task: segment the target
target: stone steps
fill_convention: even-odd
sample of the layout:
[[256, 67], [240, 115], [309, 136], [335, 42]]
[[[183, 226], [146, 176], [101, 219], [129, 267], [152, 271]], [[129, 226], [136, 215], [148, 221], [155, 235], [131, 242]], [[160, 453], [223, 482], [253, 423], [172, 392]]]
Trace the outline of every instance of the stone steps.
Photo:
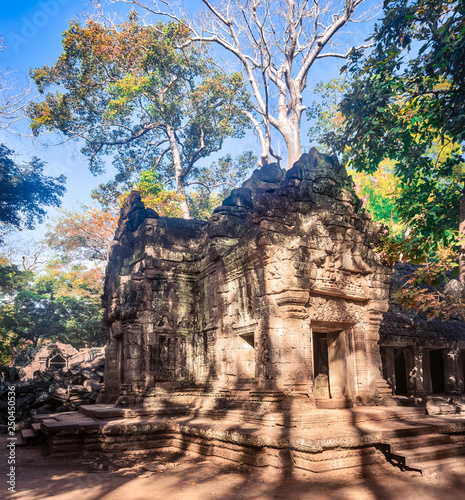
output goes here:
[[33, 429], [22, 429], [20, 432], [21, 437], [24, 444], [24, 445], [31, 444], [35, 441], [36, 435]]
[[39, 437], [41, 430], [41, 426], [40, 422], [33, 422], [31, 426], [34, 433], [36, 437]]
[[430, 427], [429, 431], [425, 433], [423, 429], [410, 429], [410, 433], [402, 437], [392, 438], [385, 441], [388, 458], [392, 459], [400, 465], [407, 468], [418, 470], [423, 474], [427, 475], [454, 467], [458, 467], [465, 466], [465, 443], [461, 442], [456, 443], [452, 442], [451, 435], [444, 433], [449, 425], [446, 421], [442, 427], [437, 425], [437, 421], [433, 419], [436, 425]]
[[[263, 421], [251, 423], [237, 410], [222, 412], [223, 420], [202, 415], [160, 415], [142, 408], [122, 408], [109, 405], [93, 405], [88, 407], [81, 407], [80, 411], [36, 416], [32, 431], [45, 436], [51, 452], [57, 454], [94, 453], [98, 452], [111, 453], [158, 450], [185, 452], [240, 462], [255, 466], [296, 467], [317, 472], [383, 461], [386, 454], [403, 466], [420, 470], [434, 470], [434, 464], [444, 461], [465, 460], [465, 421], [456, 418], [424, 416], [419, 408], [385, 407], [357, 407], [348, 409], [312, 410], [305, 415], [304, 423], [295, 426], [289, 420], [284, 427], [281, 422], [286, 415], [271, 413], [256, 416], [267, 421], [270, 425], [263, 425]], [[299, 422], [299, 414], [293, 416], [292, 422]]]
[[[321, 427], [325, 428], [329, 425], [350, 425], [354, 423], [395, 421], [397, 420], [408, 421], [425, 417], [424, 408], [418, 407], [358, 407], [348, 408], [350, 402], [343, 400], [322, 399], [318, 406], [327, 406], [323, 408], [319, 408], [303, 405], [300, 399], [289, 399], [290, 409], [277, 411], [273, 406], [265, 406], [252, 409], [245, 405], [239, 408], [231, 407], [220, 409], [212, 409], [204, 406], [202, 400], [196, 401], [195, 405], [176, 406], [167, 408], [149, 407], [131, 408], [100, 404], [80, 406], [79, 413], [101, 420], [118, 418], [147, 417], [158, 416], [163, 418], [195, 414], [197, 417], [220, 421], [227, 419], [236, 419], [256, 425], [271, 427], [276, 426], [286, 426], [309, 428]], [[212, 398], [205, 398], [209, 404]]]
[[389, 443], [391, 453], [395, 453], [403, 450], [407, 450], [424, 447], [446, 444], [450, 444], [451, 442], [450, 436], [446, 434], [430, 435], [432, 434], [421, 435], [415, 436], [408, 438], [403, 437], [390, 440]]
[[437, 460], [433, 460], [422, 462], [418, 462], [414, 464], [411, 468], [418, 470], [424, 475], [427, 476], [437, 472], [446, 471], [460, 470], [460, 472], [465, 474], [465, 456], [463, 455], [453, 457], [449, 458], [444, 458]]
[[415, 449], [404, 450], [398, 455], [402, 463], [406, 466], [414, 468], [414, 464], [419, 463], [446, 458], [456, 457], [465, 454], [465, 445], [461, 444], [440, 444], [442, 445], [428, 446]]

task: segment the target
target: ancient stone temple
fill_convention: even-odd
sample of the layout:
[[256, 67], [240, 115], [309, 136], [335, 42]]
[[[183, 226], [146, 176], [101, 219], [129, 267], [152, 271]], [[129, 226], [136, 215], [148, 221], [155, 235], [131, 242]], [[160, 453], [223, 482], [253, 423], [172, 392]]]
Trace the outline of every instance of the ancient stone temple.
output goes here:
[[[155, 211], [144, 207], [137, 192], [132, 192], [123, 205], [116, 235], [110, 249], [104, 297], [107, 343], [104, 391], [96, 404], [79, 406], [79, 412], [32, 417], [45, 435], [51, 453], [123, 452], [132, 450], [206, 456], [254, 466], [269, 466], [318, 472], [389, 461], [426, 472], [465, 464], [465, 423], [458, 412], [463, 401], [435, 402], [436, 416], [425, 416], [428, 406], [387, 406], [397, 402], [401, 369], [409, 370], [409, 389], [417, 396], [423, 374], [418, 353], [421, 341], [403, 340], [387, 317], [391, 271], [373, 250], [379, 238], [377, 229], [353, 192], [351, 179], [335, 159], [311, 149], [287, 173], [274, 164], [260, 168], [216, 210], [208, 222], [159, 217]], [[400, 348], [415, 356], [413, 365], [400, 365], [395, 355]], [[449, 341], [446, 347], [461, 348]]]
[[[442, 411], [446, 410], [446, 404], [451, 406], [451, 412], [455, 412], [458, 405], [464, 408], [465, 376], [465, 323], [456, 317], [443, 320], [436, 318], [428, 320], [426, 314], [402, 309], [395, 300], [390, 300], [390, 309], [384, 314], [380, 327], [380, 349], [382, 360], [383, 375], [395, 396], [414, 396], [426, 399], [428, 411], [430, 411], [430, 402], [436, 399], [433, 395], [442, 395]], [[393, 268], [394, 272], [391, 279], [390, 297], [405, 283], [407, 277], [417, 270], [415, 265], [396, 263]], [[453, 286], [453, 279], [445, 286]], [[429, 289], [436, 290], [432, 285]]]
[[388, 392], [380, 371], [379, 325], [388, 305], [390, 270], [373, 250], [379, 237], [377, 228], [353, 191], [352, 181], [336, 158], [321, 154], [313, 149], [286, 172], [273, 163], [258, 170], [218, 208], [208, 222], [161, 217], [153, 210], [145, 208], [137, 192], [132, 192], [125, 201], [115, 238], [110, 248], [105, 289], [105, 327], [108, 340], [103, 403], [149, 404], [162, 394], [174, 393], [220, 395], [224, 400], [261, 401], [282, 401], [288, 398], [304, 397], [305, 405], [326, 408], [350, 406], [354, 403], [372, 403]]

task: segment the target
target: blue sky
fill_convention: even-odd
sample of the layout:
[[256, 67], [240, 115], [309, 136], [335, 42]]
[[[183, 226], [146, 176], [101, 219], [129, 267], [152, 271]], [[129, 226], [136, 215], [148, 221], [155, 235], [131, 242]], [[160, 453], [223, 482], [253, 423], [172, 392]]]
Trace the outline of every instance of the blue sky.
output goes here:
[[[0, 54], [0, 68], [12, 71], [9, 77], [19, 86], [27, 84], [27, 76], [31, 68], [39, 67], [45, 64], [52, 65], [61, 53], [61, 35], [67, 28], [71, 19], [86, 18], [86, 11], [93, 11], [92, 7], [87, 0], [11, 0], [2, 3], [2, 10], [0, 16], [0, 35], [4, 37], [8, 48]], [[67, 192], [63, 200], [63, 207], [77, 208], [80, 202], [91, 203], [90, 194], [93, 188], [111, 177], [111, 167], [106, 175], [95, 177], [88, 171], [87, 162], [79, 152], [81, 145], [75, 141], [56, 146], [43, 147], [27, 138], [22, 138], [0, 130], [0, 142], [4, 143], [18, 154], [17, 161], [26, 161], [32, 156], [36, 156], [47, 163], [46, 174], [55, 175], [64, 174], [67, 178]], [[307, 86], [309, 90], [320, 80], [328, 80], [339, 75], [338, 69], [344, 62], [326, 59]], [[240, 143], [229, 141], [222, 153], [231, 152], [235, 154], [252, 149], [255, 153], [260, 154], [255, 136], [251, 133]], [[371, 30], [372, 23], [355, 25], [350, 29], [357, 30], [359, 40], [367, 38]], [[18, 126], [23, 133], [28, 134], [28, 123], [25, 121]], [[182, 2], [190, 7], [199, 4], [198, 0]], [[130, 9], [124, 5], [111, 8], [126, 12]], [[303, 146], [308, 141], [304, 130], [302, 136]], [[60, 138], [55, 136], [54, 142], [59, 142]], [[39, 229], [36, 233], [43, 233], [43, 229]], [[50, 210], [52, 216], [56, 211]], [[33, 88], [33, 95], [37, 93]], [[303, 123], [305, 129], [305, 117]]]
[[[0, 68], [11, 71], [9, 78], [20, 88], [27, 84], [27, 77], [31, 68], [39, 67], [45, 64], [52, 65], [62, 52], [61, 35], [68, 28], [70, 20], [85, 16], [85, 12], [91, 10], [88, 0], [18, 0], [5, 2], [0, 15], [0, 34], [9, 48], [0, 53]], [[46, 163], [45, 174], [56, 176], [63, 174], [67, 177], [66, 187], [67, 191], [62, 202], [62, 208], [78, 209], [81, 202], [91, 204], [91, 190], [111, 177], [111, 172], [97, 177], [93, 176], [87, 168], [88, 163], [79, 151], [81, 146], [78, 142], [69, 142], [60, 145], [44, 147], [26, 137], [22, 137], [0, 130], [0, 140], [16, 153], [17, 162], [26, 162], [34, 155]], [[19, 236], [25, 241], [42, 238], [46, 230], [45, 224], [37, 226], [35, 231], [23, 231]], [[27, 120], [18, 125], [19, 130], [25, 134], [30, 134]], [[50, 143], [62, 142], [62, 138], [57, 136], [46, 138]], [[51, 208], [48, 212], [50, 218], [57, 214], [56, 209]], [[33, 94], [37, 95], [36, 89], [32, 88]]]
[[[82, 16], [89, 7], [87, 0], [22, 0], [8, 2], [2, 8], [0, 23], [0, 33], [4, 38], [8, 48], [0, 54], [0, 67], [13, 71], [10, 76], [18, 86], [27, 85], [27, 76], [31, 68], [39, 67], [45, 64], [52, 65], [62, 51], [61, 34], [68, 28], [70, 20]], [[69, 207], [76, 206], [80, 201], [89, 202], [91, 189], [103, 181], [105, 177], [95, 177], [87, 170], [87, 163], [79, 152], [80, 146], [78, 142], [69, 142], [60, 146], [50, 146], [46, 148], [26, 138], [19, 138], [11, 134], [0, 132], [0, 140], [19, 155], [18, 160], [26, 160], [34, 155], [47, 162], [46, 172], [50, 175], [64, 174], [67, 178], [67, 192], [63, 200], [63, 206]], [[25, 121], [18, 126], [23, 133], [28, 134], [28, 123]], [[52, 142], [60, 142], [60, 137], [54, 137]], [[38, 94], [33, 87], [33, 93]]]

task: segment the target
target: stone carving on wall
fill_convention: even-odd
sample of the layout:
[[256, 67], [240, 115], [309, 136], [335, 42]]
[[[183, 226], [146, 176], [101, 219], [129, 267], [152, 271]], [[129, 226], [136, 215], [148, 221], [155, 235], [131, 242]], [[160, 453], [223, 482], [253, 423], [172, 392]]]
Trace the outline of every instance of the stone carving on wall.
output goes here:
[[313, 361], [312, 330], [331, 336], [338, 347], [355, 364], [363, 360], [363, 367], [347, 365], [357, 376], [357, 387], [337, 389], [338, 379], [330, 377], [338, 370], [329, 367], [329, 385], [335, 394], [375, 395], [375, 380], [379, 375], [380, 357], [370, 346], [335, 340], [355, 325], [371, 334], [370, 341], [375, 340], [381, 314], [386, 308], [390, 270], [373, 251], [377, 231], [353, 190], [352, 181], [337, 159], [312, 150], [286, 172], [275, 165], [266, 165], [254, 171], [251, 177], [216, 209], [208, 222], [160, 217], [153, 211], [145, 208], [137, 192], [132, 192], [125, 201], [109, 258], [104, 297], [106, 331], [120, 332], [109, 337], [108, 357], [123, 351], [117, 345], [131, 345], [130, 359], [118, 364], [112, 357], [108, 362], [125, 368], [122, 381], [105, 380], [106, 401], [117, 401], [122, 386], [127, 394], [144, 395], [144, 387], [216, 386], [231, 391], [240, 390], [242, 397], [246, 389], [284, 391], [294, 386], [311, 398], [316, 374]]

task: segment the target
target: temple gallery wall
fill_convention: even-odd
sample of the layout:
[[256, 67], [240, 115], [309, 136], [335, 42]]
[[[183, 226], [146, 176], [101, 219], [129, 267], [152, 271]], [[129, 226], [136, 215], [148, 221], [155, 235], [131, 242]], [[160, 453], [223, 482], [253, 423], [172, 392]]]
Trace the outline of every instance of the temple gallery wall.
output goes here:
[[[245, 401], [281, 400], [298, 397], [307, 405], [327, 408], [388, 402], [392, 392], [419, 394], [437, 389], [463, 391], [463, 366], [460, 373], [462, 339], [449, 339], [441, 344], [428, 344], [390, 327], [402, 321], [402, 313], [389, 310], [389, 291], [392, 271], [373, 250], [379, 239], [379, 229], [372, 221], [354, 192], [352, 182], [336, 159], [311, 149], [287, 172], [272, 164], [255, 171], [251, 177], [216, 209], [208, 222], [161, 217], [153, 210], [145, 208], [137, 192], [132, 192], [125, 201], [115, 238], [110, 247], [104, 298], [105, 315], [104, 326], [108, 341], [106, 355], [105, 385], [101, 402], [148, 405], [161, 394], [194, 392]], [[439, 356], [455, 376], [454, 382], [445, 377], [441, 388], [432, 373], [438, 370]], [[440, 354], [429, 354], [433, 346]]]

